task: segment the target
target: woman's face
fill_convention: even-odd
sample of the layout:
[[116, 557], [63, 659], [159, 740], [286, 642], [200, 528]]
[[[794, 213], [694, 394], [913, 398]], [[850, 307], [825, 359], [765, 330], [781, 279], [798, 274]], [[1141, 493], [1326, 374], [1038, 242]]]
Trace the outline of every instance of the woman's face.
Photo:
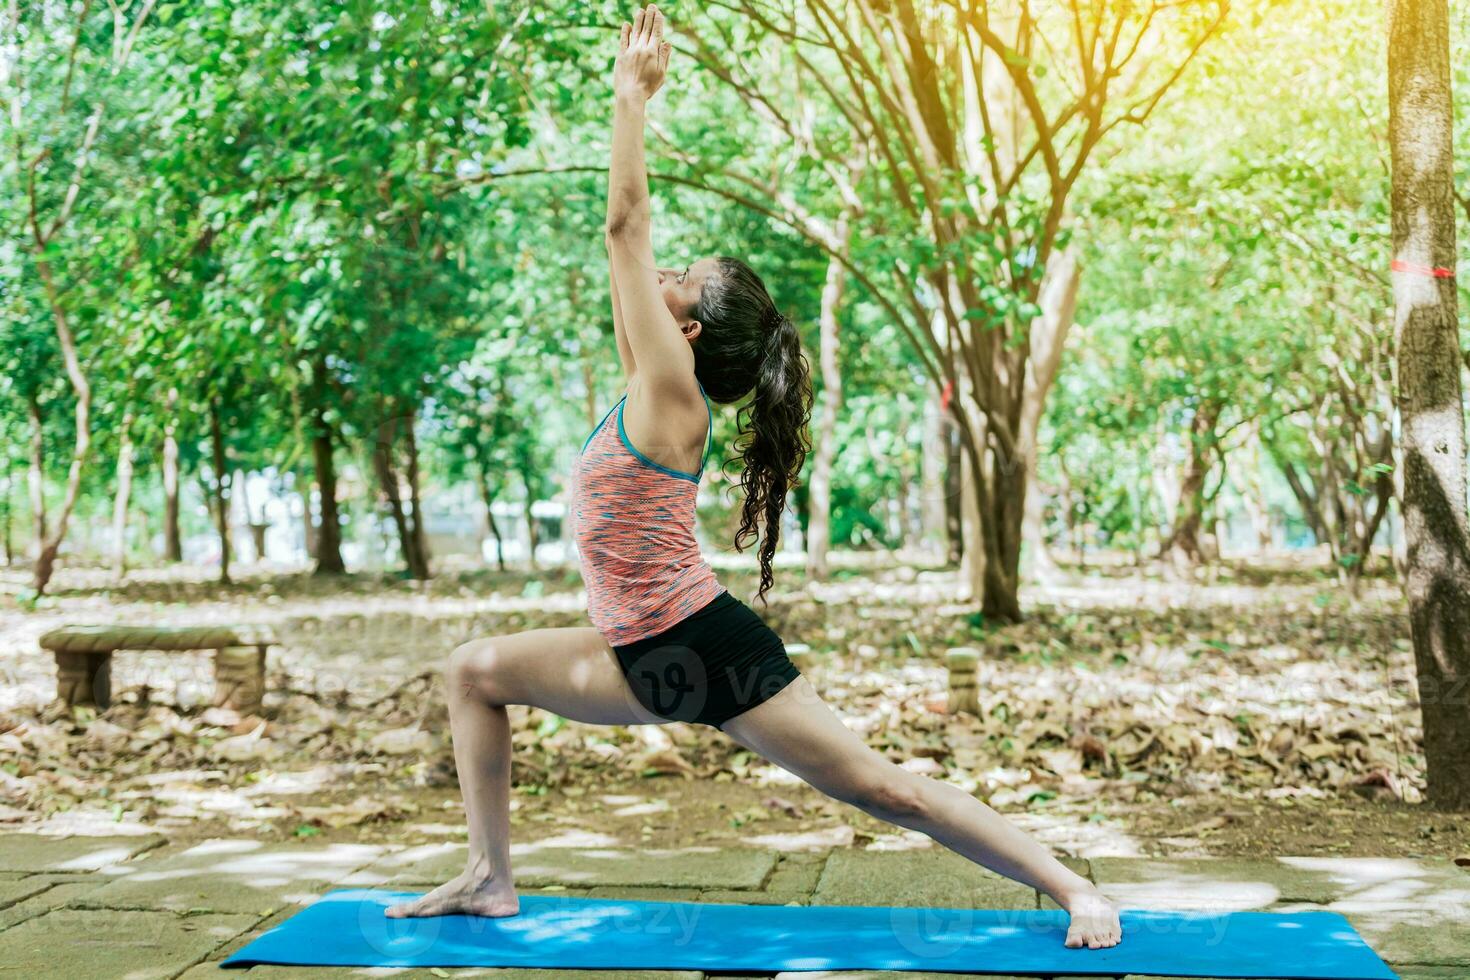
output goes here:
[[706, 281], [718, 271], [717, 259], [707, 258], [698, 260], [687, 266], [670, 268], [661, 267], [657, 270], [659, 283], [666, 305], [676, 322], [681, 328], [692, 319], [694, 309], [702, 294]]

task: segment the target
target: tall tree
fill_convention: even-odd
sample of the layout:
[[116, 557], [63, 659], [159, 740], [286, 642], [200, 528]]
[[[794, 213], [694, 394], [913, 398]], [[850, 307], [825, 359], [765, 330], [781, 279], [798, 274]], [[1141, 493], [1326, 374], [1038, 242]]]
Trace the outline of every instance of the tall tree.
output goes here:
[[1470, 519], [1467, 515], [1466, 442], [1454, 267], [1456, 262], [1448, 6], [1446, 0], [1390, 0], [1387, 9], [1395, 336], [1403, 451], [1402, 500], [1408, 548], [1407, 595], [1423, 717], [1430, 801], [1445, 808], [1470, 810], [1470, 627]]
[[9, 126], [10, 176], [22, 190], [31, 266], [44, 290], [65, 375], [73, 392], [73, 445], [63, 499], [40, 543], [32, 575], [32, 589], [39, 594], [47, 588], [79, 497], [92, 443], [92, 388], [77, 337], [75, 312], [65, 296], [70, 279], [86, 278], [76, 266], [88, 255], [88, 248], [66, 238], [90, 186], [96, 143], [111, 110], [110, 96], [125, 90], [116, 82], [131, 60], [138, 37], [153, 8], [154, 0], [112, 3], [106, 17], [88, 0], [78, 3], [22, 3], [10, 0], [0, 27], [0, 104]]
[[[1143, 124], [1225, 16], [1227, 0], [1111, 4], [1072, 0], [1037, 9], [1026, 1], [978, 4], [808, 0], [780, 10], [764, 3], [736, 3], [737, 17], [682, 25], [693, 43], [687, 48], [707, 71], [737, 92], [794, 150], [800, 162], [759, 172], [699, 162], [699, 182], [789, 224], [830, 255], [838, 251], [833, 229], [813, 204], [832, 214], [830, 199], [868, 201], [848, 272], [903, 328], [934, 387], [951, 392], [948, 405], [963, 447], [967, 568], [987, 618], [1017, 620], [1020, 549], [1028, 464], [1021, 432], [1032, 328], [1050, 255], [1065, 242], [1068, 199], [1101, 141], [1125, 123]], [[874, 162], [864, 186], [855, 186], [839, 166], [855, 143], [871, 147]], [[786, 53], [731, 58], [755, 29], [783, 43]], [[794, 170], [811, 182], [810, 203], [787, 186], [785, 175]], [[772, 70], [779, 56], [791, 61], [786, 70]]]

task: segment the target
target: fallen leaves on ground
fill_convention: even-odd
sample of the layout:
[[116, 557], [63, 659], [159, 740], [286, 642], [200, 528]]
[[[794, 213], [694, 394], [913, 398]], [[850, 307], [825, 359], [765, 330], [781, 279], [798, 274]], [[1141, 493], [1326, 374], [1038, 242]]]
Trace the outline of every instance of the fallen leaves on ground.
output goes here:
[[[869, 746], [909, 771], [948, 780], [1000, 808], [1211, 797], [1269, 799], [1355, 795], [1414, 803], [1424, 791], [1421, 735], [1406, 628], [1396, 591], [1379, 588], [1354, 606], [1312, 582], [1187, 587], [1100, 577], [1029, 597], [1030, 619], [1017, 627], [987, 628], [969, 606], [952, 603], [953, 573], [923, 573], [900, 566], [852, 576], [775, 600], [766, 616], [791, 645], [821, 696]], [[492, 603], [453, 592], [401, 601], [371, 591], [332, 593], [312, 583], [300, 599], [263, 606], [252, 596], [213, 595], [203, 588], [184, 618], [254, 621], [268, 607], [284, 643], [272, 653], [266, 708], [260, 717], [211, 706], [206, 659], [125, 653], [115, 658], [116, 703], [104, 712], [52, 704], [50, 662], [34, 645], [34, 636], [70, 617], [157, 620], [151, 600], [68, 599], [0, 645], [0, 679], [29, 694], [0, 706], [0, 820], [15, 825], [87, 808], [153, 827], [225, 818], [236, 829], [269, 823], [342, 829], [409, 818], [416, 791], [454, 785], [453, 759], [438, 666], [446, 650], [471, 637], [581, 621], [565, 592]], [[765, 780], [766, 763], [723, 737], [687, 724], [622, 728], [583, 725], [512, 705], [513, 777], [520, 794], [562, 789], [574, 796], [598, 785], [609, 767], [648, 778]], [[979, 647], [978, 713], [950, 713], [943, 653], [956, 645]], [[801, 806], [771, 795], [739, 820], [802, 816]], [[1198, 837], [1225, 827], [1207, 820], [1191, 829]], [[344, 788], [372, 792], [340, 802]]]

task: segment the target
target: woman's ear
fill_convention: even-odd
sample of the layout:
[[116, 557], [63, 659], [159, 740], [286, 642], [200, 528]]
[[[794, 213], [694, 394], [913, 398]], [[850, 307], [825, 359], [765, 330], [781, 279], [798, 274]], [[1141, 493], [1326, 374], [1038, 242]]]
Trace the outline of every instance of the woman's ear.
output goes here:
[[682, 326], [681, 330], [686, 340], [692, 343], [698, 338], [702, 330], [702, 324], [696, 320], [692, 320]]

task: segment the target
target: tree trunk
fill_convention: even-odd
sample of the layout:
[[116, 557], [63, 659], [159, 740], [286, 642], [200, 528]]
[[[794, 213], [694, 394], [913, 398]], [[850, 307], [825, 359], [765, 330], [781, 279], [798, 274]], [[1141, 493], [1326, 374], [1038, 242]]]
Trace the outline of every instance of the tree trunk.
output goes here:
[[175, 433], [175, 423], [170, 419], [165, 429], [162, 453], [162, 482], [164, 497], [164, 517], [163, 521], [164, 543], [164, 559], [168, 562], [178, 562], [183, 561], [179, 520], [179, 451]]
[[956, 425], [947, 412], [943, 411], [940, 425], [945, 455], [943, 479], [943, 500], [946, 532], [945, 551], [947, 565], [962, 565], [964, 552], [964, 520], [963, 507], [964, 485], [964, 450]]
[[1386, 467], [1387, 471], [1381, 470], [1374, 475], [1371, 495], [1365, 491], [1354, 495], [1354, 518], [1351, 526], [1352, 536], [1345, 546], [1352, 559], [1344, 563], [1348, 584], [1354, 597], [1358, 595], [1361, 579], [1371, 558], [1372, 544], [1389, 510], [1394, 494], [1394, 484], [1391, 475], [1394, 459], [1391, 431], [1385, 423], [1376, 432], [1359, 432], [1355, 435], [1361, 458], [1369, 461], [1369, 465]]
[[66, 534], [70, 518], [79, 497], [83, 472], [89, 457], [91, 445], [90, 415], [92, 395], [90, 385], [82, 369], [67, 317], [60, 303], [49, 262], [37, 250], [36, 267], [44, 284], [66, 373], [75, 397], [74, 417], [75, 429], [73, 451], [63, 500], [50, 533], [43, 538], [33, 570], [32, 589], [38, 595], [43, 594], [54, 572], [55, 561]]
[[411, 579], [420, 580], [428, 578], [427, 564], [419, 548], [420, 537], [405, 510], [400, 487], [399, 476], [393, 460], [393, 449], [401, 419], [394, 419], [379, 426], [373, 456], [374, 464], [382, 491], [388, 503], [390, 515], [397, 531], [407, 573]]
[[493, 512], [494, 495], [491, 491], [489, 482], [485, 469], [482, 455], [477, 454], [476, 471], [476, 478], [481, 498], [484, 503], [487, 526], [495, 540], [497, 565], [498, 569], [503, 572], [506, 570], [503, 539]]
[[[964, 526], [964, 551], [961, 562], [961, 597], [980, 599], [982, 615], [988, 620], [997, 623], [1015, 623], [1021, 620], [1015, 569], [1007, 573], [1004, 563], [1007, 548], [1014, 546], [1018, 558], [1019, 542], [1007, 542], [1004, 538], [1004, 530], [997, 522], [997, 516], [1007, 512], [990, 497], [1015, 482], [1015, 473], [1006, 471], [1006, 457], [990, 451], [974, 452], [974, 446], [985, 446], [987, 424], [983, 418], [976, 423], [974, 445], [966, 444], [962, 457], [964, 462], [961, 509]], [[1018, 517], [1012, 526], [1018, 532], [1020, 523]]]
[[410, 411], [405, 420], [406, 430], [404, 436], [407, 455], [407, 474], [411, 512], [411, 534], [421, 573], [414, 576], [424, 581], [431, 577], [431, 555], [428, 544], [421, 497], [419, 457], [415, 431], [415, 413]]
[[31, 553], [34, 558], [39, 557], [47, 528], [47, 516], [45, 496], [44, 441], [43, 415], [39, 401], [34, 395], [29, 400], [29, 412], [31, 423], [30, 451], [28, 470], [28, 486], [32, 517], [33, 535]]
[[223, 584], [230, 584], [230, 569], [231, 545], [229, 527], [229, 481], [226, 449], [218, 399], [212, 399], [210, 405], [211, 456], [214, 473], [213, 493], [217, 532], [220, 545], [220, 566], [219, 581]]
[[1320, 462], [1319, 473], [1314, 477], [1320, 514], [1327, 532], [1330, 558], [1334, 566], [1338, 566], [1348, 524], [1343, 495], [1346, 491], [1343, 485], [1343, 475], [1330, 447], [1322, 446], [1319, 450]]
[[114, 575], [120, 582], [127, 574], [127, 519], [133, 471], [133, 446], [130, 433], [132, 418], [130, 414], [123, 418], [119, 452], [116, 469], [116, 486], [112, 524], [113, 566]]
[[397, 532], [407, 572], [413, 578], [415, 569], [413, 549], [398, 485], [398, 478], [390, 460], [392, 422], [379, 426], [372, 457], [380, 489], [388, 506], [388, 511]]
[[320, 500], [318, 525], [315, 537], [316, 542], [314, 574], [345, 574], [345, 566], [341, 554], [341, 529], [336, 496], [337, 492], [332, 431], [320, 409], [315, 420], [316, 428], [312, 442], [315, 476]]
[[[1076, 309], [1079, 273], [1075, 257], [1065, 253], [1054, 253], [1037, 294], [1043, 315], [1029, 324], [1029, 351], [991, 350], [999, 378], [1011, 379], [985, 393], [991, 410], [973, 414], [972, 426], [979, 433], [981, 418], [992, 439], [975, 438], [975, 447], [983, 447], [983, 460], [970, 464], [970, 476], [976, 480], [974, 505], [980, 512], [965, 547], [985, 550], [985, 561], [971, 560], [972, 577], [978, 571], [983, 593], [980, 608], [987, 619], [1009, 623], [1020, 621], [1020, 553], [1026, 514], [1026, 483], [1042, 413]], [[1005, 442], [1001, 432], [1014, 432], [1011, 442]]]
[[966, 561], [972, 588], [982, 588], [982, 613], [995, 622], [1018, 622], [1022, 617], [1019, 603], [1020, 563], [1029, 456], [1035, 453], [1036, 433], [1045, 399], [1060, 361], [1061, 350], [1075, 309], [1078, 270], [1073, 257], [1058, 254], [1049, 263], [1036, 295], [1044, 314], [1025, 331], [1028, 342], [1016, 351], [997, 341], [996, 331], [974, 330], [970, 342], [986, 351], [979, 356], [992, 363], [995, 382], [984, 389], [983, 405], [971, 379], [959, 387], [973, 437], [965, 449], [969, 458], [966, 476], [973, 481], [973, 499], [965, 502], [977, 510], [966, 531], [965, 550], [983, 549], [985, 557], [973, 556]]
[[13, 548], [13, 477], [7, 465], [5, 476], [5, 494], [3, 502], [3, 539], [5, 554], [5, 562], [7, 567], [12, 566], [14, 561]]
[[13, 537], [13, 476], [7, 471], [5, 481], [4, 518], [4, 530], [3, 534], [6, 566], [11, 567], [14, 562]]
[[1470, 631], [1470, 522], [1466, 508], [1466, 446], [1454, 266], [1456, 254], [1453, 185], [1452, 112], [1447, 0], [1388, 0], [1388, 22], [1391, 195], [1396, 354], [1403, 455], [1403, 506], [1409, 570], [1405, 582], [1422, 709], [1429, 799], [1440, 808], [1470, 810]]
[[986, 590], [983, 608], [987, 617], [1004, 622], [1019, 622], [1021, 618], [1018, 595], [1020, 549], [1026, 487], [1026, 468], [1024, 459], [992, 450], [992, 477], [990, 489], [993, 535], [986, 543], [990, 552], [985, 579]]
[[1161, 550], [1162, 556], [1169, 557], [1182, 567], [1193, 567], [1204, 563], [1206, 555], [1201, 542], [1205, 506], [1204, 487], [1209, 468], [1215, 429], [1220, 407], [1209, 400], [1198, 405], [1191, 422], [1189, 437], [1189, 450], [1180, 479], [1180, 495], [1173, 526]]
[[1330, 535], [1318, 508], [1316, 499], [1302, 477], [1299, 469], [1294, 462], [1286, 459], [1273, 450], [1272, 455], [1295, 497], [1302, 512], [1303, 518], [1318, 545], [1330, 545]]
[[529, 567], [533, 570], [537, 569], [536, 549], [538, 542], [538, 533], [537, 524], [533, 514], [533, 501], [528, 488], [524, 509], [524, 514], [528, 531], [528, 559]]
[[1380, 475], [1375, 482], [1375, 492], [1371, 514], [1367, 509], [1369, 505], [1366, 498], [1360, 501], [1367, 524], [1360, 531], [1354, 547], [1353, 560], [1346, 568], [1348, 585], [1352, 596], [1355, 600], [1360, 593], [1362, 577], [1371, 558], [1372, 543], [1389, 510], [1392, 499], [1392, 480], [1386, 475]]
[[267, 523], [252, 523], [248, 524], [256, 562], [264, 561], [266, 556], [266, 535], [271, 525]]
[[[839, 361], [839, 313], [847, 277], [845, 267], [837, 257], [830, 257], [828, 263], [820, 310], [820, 339], [819, 360], [823, 386], [821, 411], [816, 435], [816, 448], [809, 485], [809, 517], [807, 525], [807, 576], [809, 581], [824, 581], [829, 573], [828, 557], [831, 529], [831, 483], [836, 451], [835, 431], [842, 400], [842, 378]], [[845, 258], [850, 235], [850, 215], [845, 209], [836, 221], [835, 234], [838, 252]]]

